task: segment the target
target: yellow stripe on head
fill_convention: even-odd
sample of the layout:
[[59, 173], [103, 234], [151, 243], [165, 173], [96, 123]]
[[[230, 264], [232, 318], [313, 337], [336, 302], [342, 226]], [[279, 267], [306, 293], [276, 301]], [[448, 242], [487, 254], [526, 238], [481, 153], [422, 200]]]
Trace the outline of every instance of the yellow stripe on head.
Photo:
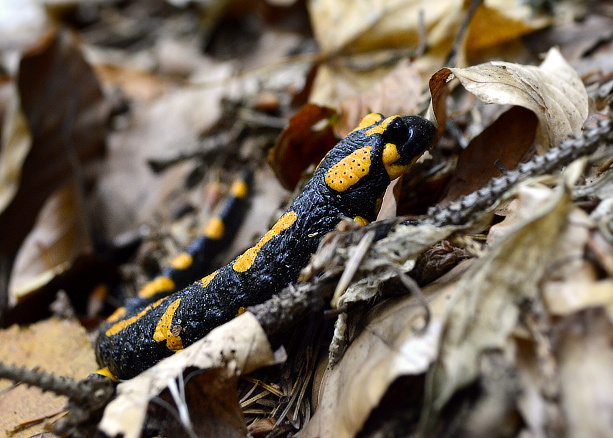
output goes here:
[[380, 123], [365, 132], [365, 136], [370, 136], [376, 134], [383, 134], [387, 128], [389, 124], [390, 123], [395, 119], [399, 117], [400, 116], [395, 115], [387, 118]]
[[382, 120], [383, 118], [382, 114], [376, 113], [370, 113], [363, 118], [359, 124], [352, 132], [354, 132], [368, 127]]
[[106, 320], [107, 322], [112, 323], [118, 320], [124, 316], [126, 312], [126, 308], [124, 307], [118, 307]]
[[108, 367], [105, 367], [98, 370], [94, 373], [105, 377], [110, 379], [114, 382], [118, 382], [118, 380], [116, 376], [112, 373]]
[[353, 219], [358, 225], [363, 226], [368, 225], [370, 222], [366, 219], [361, 216], [357, 216]]

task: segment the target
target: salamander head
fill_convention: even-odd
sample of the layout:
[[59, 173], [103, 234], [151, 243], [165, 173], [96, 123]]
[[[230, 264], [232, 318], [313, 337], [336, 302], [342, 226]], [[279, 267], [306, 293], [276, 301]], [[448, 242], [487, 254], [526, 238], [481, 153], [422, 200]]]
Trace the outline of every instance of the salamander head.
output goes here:
[[432, 145], [437, 130], [430, 121], [419, 116], [393, 116], [385, 118], [380, 114], [372, 113], [365, 117], [357, 128], [333, 148], [320, 165], [318, 170], [323, 176], [326, 186], [334, 196], [351, 209], [353, 214], [362, 216], [369, 220], [374, 220], [378, 212], [381, 198], [390, 181], [398, 177], [408, 170], [421, 155], [425, 151]]

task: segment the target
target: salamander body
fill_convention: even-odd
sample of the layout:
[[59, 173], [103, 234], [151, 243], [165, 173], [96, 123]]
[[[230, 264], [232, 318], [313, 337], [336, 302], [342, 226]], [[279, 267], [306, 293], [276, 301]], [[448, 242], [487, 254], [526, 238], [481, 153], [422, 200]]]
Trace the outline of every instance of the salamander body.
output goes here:
[[370, 114], [363, 119], [359, 126], [333, 148], [320, 163], [312, 178], [277, 222], [257, 243], [227, 265], [181, 290], [161, 298], [143, 307], [132, 306], [118, 309], [104, 324], [97, 339], [96, 352], [98, 362], [119, 379], [131, 378], [164, 358], [199, 340], [214, 328], [230, 320], [243, 308], [263, 302], [295, 280], [314, 252], [323, 236], [334, 229], [344, 216], [363, 224], [375, 220], [380, 206], [383, 194], [389, 183], [410, 168], [415, 161], [433, 142], [436, 130], [431, 122], [419, 116], [394, 116], [385, 118], [379, 114]]

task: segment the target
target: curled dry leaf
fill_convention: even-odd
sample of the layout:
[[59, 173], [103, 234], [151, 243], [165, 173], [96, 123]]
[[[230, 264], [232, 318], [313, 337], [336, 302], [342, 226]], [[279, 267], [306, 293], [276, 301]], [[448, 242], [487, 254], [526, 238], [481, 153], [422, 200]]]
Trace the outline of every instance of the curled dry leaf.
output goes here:
[[[224, 381], [226, 386], [222, 384], [216, 385], [219, 391], [227, 390], [234, 391], [237, 377], [251, 372], [258, 368], [278, 363], [279, 359], [273, 352], [266, 335], [254, 316], [247, 312], [212, 331], [204, 338], [178, 353], [164, 360], [133, 379], [121, 383], [117, 388], [118, 396], [106, 409], [99, 428], [111, 437], [122, 433], [125, 438], [136, 438], [140, 435], [150, 400], [158, 395], [168, 386], [170, 381], [175, 381], [188, 368], [201, 370], [205, 373], [213, 373], [215, 382]], [[214, 412], [208, 411], [202, 412], [189, 412], [193, 419], [205, 417], [211, 424], [211, 428], [215, 428]], [[230, 418], [240, 416], [240, 409], [237, 402], [234, 414]], [[221, 423], [218, 428], [224, 428]]]
[[445, 68], [436, 73], [429, 82], [433, 100], [432, 106], [439, 124], [444, 125], [446, 118], [444, 101], [448, 90], [442, 85], [457, 77], [464, 87], [483, 102], [521, 106], [534, 112], [540, 121], [537, 136], [537, 150], [542, 151], [558, 144], [572, 134], [578, 134], [588, 114], [588, 98], [586, 90], [577, 74], [556, 49], [552, 47], [541, 65], [537, 67], [504, 62], [493, 62], [466, 68]]

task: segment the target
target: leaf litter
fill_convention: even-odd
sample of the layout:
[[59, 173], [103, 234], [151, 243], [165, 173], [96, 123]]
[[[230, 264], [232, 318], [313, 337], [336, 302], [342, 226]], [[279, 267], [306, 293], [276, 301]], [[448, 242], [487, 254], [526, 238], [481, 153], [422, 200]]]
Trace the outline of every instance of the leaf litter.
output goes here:
[[[149, 423], [161, 420], [170, 436], [189, 431], [201, 436], [245, 436], [245, 416], [264, 432], [301, 430], [299, 436], [368, 436], [385, 430], [393, 436], [443, 435], [490, 436], [503, 430], [505, 435], [606, 435], [610, 388], [611, 249], [606, 166], [599, 173], [589, 161], [590, 180], [580, 180], [582, 162], [573, 165], [560, 177], [529, 179], [467, 224], [442, 227], [396, 223], [383, 239], [370, 244], [336, 304], [345, 328], [338, 327], [334, 341], [336, 364], [329, 364], [326, 348], [320, 348], [319, 365], [302, 375], [269, 387], [277, 399], [263, 399], [257, 414], [241, 414], [236, 393], [242, 375], [280, 361], [257, 328], [245, 329], [248, 314], [234, 320], [239, 329], [227, 328], [230, 339], [245, 335], [240, 347], [212, 334], [188, 352], [177, 355], [119, 387], [121, 395], [108, 407], [102, 426], [109, 432], [138, 436], [148, 408]], [[415, 112], [428, 106], [422, 78], [429, 78], [434, 114], [445, 141], [456, 143], [448, 128], [454, 123], [467, 138], [468, 148], [432, 152], [432, 157], [417, 164], [414, 188], [429, 205], [452, 201], [483, 186], [492, 177], [578, 133], [588, 115], [588, 100], [581, 79], [555, 49], [538, 68], [524, 63], [507, 44], [551, 21], [504, 2], [491, 2], [479, 8], [459, 49], [458, 66], [441, 69], [466, 10], [459, 2], [421, 3], [388, 2], [382, 7], [363, 4], [373, 15], [329, 1], [310, 3], [311, 20], [323, 55], [310, 57], [319, 66], [311, 71], [313, 88], [302, 78], [311, 102], [328, 104], [336, 113], [325, 116], [337, 134], [342, 135], [366, 112]], [[103, 174], [120, 173], [99, 185], [111, 234], [116, 236], [156, 217], [163, 235], [174, 210], [201, 203], [201, 196], [175, 183], [199, 172], [200, 165], [192, 161], [204, 137], [221, 133], [231, 117], [242, 113], [229, 138], [242, 140], [225, 152], [210, 154], [218, 164], [252, 159], [270, 133], [244, 126], [256, 120], [273, 126], [293, 113], [286, 97], [298, 98], [297, 88], [277, 88], [266, 98], [266, 115], [250, 112], [228, 113], [220, 107], [226, 95], [239, 96], [239, 106], [258, 101], [258, 83], [274, 84], [262, 71], [239, 73], [234, 79], [237, 87], [229, 94], [223, 83], [236, 74], [236, 65], [213, 58], [152, 68], [157, 51], [146, 49], [122, 59], [109, 40], [88, 53], [96, 55], [96, 69], [107, 90], [125, 91], [131, 110], [114, 116], [115, 130], [109, 137], [114, 163]], [[424, 253], [439, 244], [439, 252], [460, 250], [473, 258], [438, 270]], [[262, 218], [288, 194], [274, 188], [268, 196], [253, 199]], [[332, 252], [345, 261], [353, 257], [357, 249], [337, 247], [333, 238], [321, 247], [313, 262]], [[266, 224], [260, 218], [239, 236], [238, 246], [247, 246]], [[149, 174], [147, 158], [178, 160], [161, 174]], [[112, 44], [141, 39], [146, 19]], [[475, 63], [489, 51], [519, 63]], [[271, 172], [261, 170], [259, 191], [264, 192], [275, 186]], [[439, 177], [447, 187], [436, 194], [427, 193], [428, 181]], [[276, 411], [265, 406], [282, 402], [279, 393], [300, 401]], [[287, 364], [307, 350], [287, 344]], [[495, 114], [474, 98], [507, 106]], [[467, 93], [447, 82], [452, 76], [459, 79]], [[291, 149], [275, 164], [284, 171]], [[441, 163], [451, 170], [445, 178], [436, 175]], [[167, 420], [169, 405], [173, 405], [179, 420]], [[419, 284], [423, 271], [437, 280]], [[250, 354], [260, 348], [267, 351], [262, 360]], [[289, 412], [277, 425], [273, 412]], [[300, 180], [300, 169], [289, 172], [291, 181]], [[257, 65], [257, 57], [242, 60], [244, 66]], [[415, 274], [417, 285], [398, 280]], [[314, 121], [299, 125], [302, 132], [309, 132]], [[429, 45], [424, 53], [417, 47], [425, 37]], [[315, 373], [312, 398], [307, 377]], [[324, 272], [342, 268], [330, 264]], [[266, 370], [253, 375], [266, 378]], [[424, 211], [406, 210], [414, 216]], [[133, 14], [137, 7], [120, 12]]]

